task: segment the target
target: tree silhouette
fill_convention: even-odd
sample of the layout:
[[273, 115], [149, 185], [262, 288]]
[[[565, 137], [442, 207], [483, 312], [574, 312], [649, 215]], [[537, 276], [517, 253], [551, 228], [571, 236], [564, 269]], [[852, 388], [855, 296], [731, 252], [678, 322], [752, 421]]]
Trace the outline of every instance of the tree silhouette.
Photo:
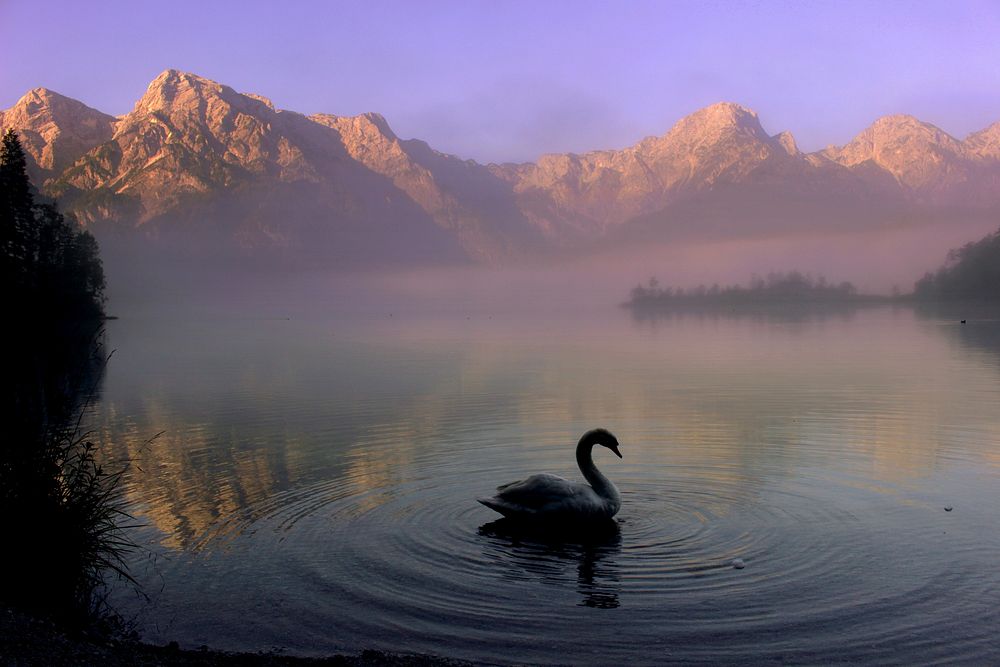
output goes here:
[[16, 134], [9, 129], [3, 136], [0, 146], [0, 241], [2, 248], [3, 275], [6, 285], [16, 290], [23, 288], [27, 275], [30, 243], [29, 238], [33, 225], [33, 199], [26, 171], [26, 161], [24, 153]]
[[27, 177], [25, 153], [16, 134], [9, 129], [0, 139], [0, 275], [3, 281], [4, 308], [8, 323], [3, 372], [0, 376], [0, 523], [19, 543], [6, 553], [9, 575], [0, 579], [0, 602], [62, 619], [85, 617], [100, 604], [95, 592], [106, 569], [121, 568], [123, 543], [116, 528], [120, 512], [116, 504], [120, 474], [103, 468], [93, 445], [75, 430], [83, 396], [96, 385], [104, 366], [99, 342], [105, 281], [96, 239], [36, 194]]
[[848, 281], [833, 286], [822, 276], [815, 278], [797, 271], [787, 273], [771, 272], [763, 278], [754, 273], [748, 287], [733, 285], [721, 286], [714, 284], [709, 288], [702, 284], [689, 290], [668, 286], [663, 288], [655, 277], [650, 279], [647, 286], [639, 285], [632, 289], [628, 307], [659, 309], [692, 306], [731, 306], [754, 303], [787, 304], [839, 304], [869, 301], [874, 297], [858, 294], [856, 287]]
[[948, 254], [946, 264], [935, 273], [927, 273], [914, 285], [914, 294], [921, 299], [937, 299], [966, 298], [1000, 300], [1000, 229], [978, 241], [969, 243], [960, 248], [951, 250]]
[[93, 236], [65, 217], [53, 204], [38, 202], [27, 175], [25, 154], [16, 133], [9, 129], [3, 136], [0, 148], [0, 268], [8, 294], [8, 307], [23, 315], [51, 322], [99, 318], [103, 313], [102, 305], [105, 281], [97, 243]]

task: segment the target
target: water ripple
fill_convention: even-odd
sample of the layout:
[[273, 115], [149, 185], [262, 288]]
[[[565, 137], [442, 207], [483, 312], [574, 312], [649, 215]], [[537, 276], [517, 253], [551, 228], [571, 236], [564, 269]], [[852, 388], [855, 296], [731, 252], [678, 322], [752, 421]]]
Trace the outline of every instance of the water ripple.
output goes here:
[[[622, 468], [623, 511], [611, 525], [589, 534], [550, 534], [523, 530], [476, 505], [471, 499], [503, 474], [500, 468], [460, 472], [440, 458], [422, 459], [410, 478], [371, 488], [349, 475], [271, 497], [229, 518], [201, 545], [210, 554], [227, 553], [226, 561], [241, 560], [250, 571], [280, 571], [280, 577], [254, 582], [255, 595], [280, 598], [291, 610], [317, 619], [357, 642], [346, 648], [376, 645], [436, 651], [447, 645], [449, 654], [505, 662], [511, 654], [530, 662], [590, 662], [579, 644], [601, 645], [599, 661], [636, 659], [636, 641], [650, 663], [683, 653], [685, 661], [736, 661], [748, 651], [763, 659], [800, 661], [836, 655], [845, 660], [889, 660], [937, 655], [970, 660], [994, 655], [996, 647], [966, 623], [971, 613], [1000, 618], [985, 602], [998, 592], [994, 581], [953, 568], [932, 554], [941, 525], [937, 512], [920, 528], [911, 514], [932, 512], [929, 506], [897, 507], [911, 534], [894, 536], [891, 550], [881, 535], [895, 518], [866, 519], [847, 504], [823, 499], [853, 494], [846, 477], [840, 486], [820, 474], [764, 490], [736, 475], [732, 465]], [[926, 636], [965, 636], [962, 656], [942, 649]], [[954, 554], [959, 560], [977, 547], [956, 542]], [[745, 561], [745, 570], [732, 567], [735, 557]], [[294, 600], [282, 591], [294, 581]], [[209, 554], [205, 561], [224, 566]], [[615, 616], [590, 617], [595, 611]], [[892, 644], [893, 658], [883, 652]]]

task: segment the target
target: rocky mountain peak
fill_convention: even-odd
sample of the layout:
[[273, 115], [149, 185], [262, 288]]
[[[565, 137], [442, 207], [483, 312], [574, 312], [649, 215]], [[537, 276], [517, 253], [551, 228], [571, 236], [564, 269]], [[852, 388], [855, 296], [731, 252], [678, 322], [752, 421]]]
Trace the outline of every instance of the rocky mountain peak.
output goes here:
[[878, 167], [892, 175], [902, 185], [911, 189], [925, 189], [935, 190], [964, 179], [966, 151], [963, 145], [953, 137], [937, 127], [906, 114], [897, 114], [879, 118], [844, 147], [823, 152], [825, 156], [847, 167], [853, 167], [867, 163]]
[[40, 183], [69, 166], [78, 157], [91, 148], [110, 139], [116, 118], [46, 88], [36, 88], [27, 92], [9, 109], [0, 113], [0, 126], [17, 129], [29, 159], [29, 170], [31, 177]]
[[382, 115], [377, 113], [365, 113], [355, 116], [338, 116], [330, 114], [316, 114], [309, 117], [309, 119], [338, 131], [349, 150], [353, 145], [362, 144], [373, 146], [387, 144], [394, 144], [398, 142], [398, 138]]
[[655, 152], [683, 153], [706, 150], [714, 146], [721, 147], [735, 141], [740, 144], [751, 143], [762, 143], [772, 145], [772, 139], [763, 129], [755, 112], [741, 105], [728, 102], [720, 102], [699, 110], [681, 119], [664, 136], [644, 141], [641, 145], [643, 150], [651, 150]]
[[252, 99], [256, 100], [262, 103], [266, 106], [273, 111], [277, 111], [272, 101], [268, 98], [262, 95], [254, 93], [242, 93], [243, 96]]
[[21, 121], [30, 124], [32, 120], [44, 119], [49, 120], [71, 120], [73, 116], [83, 115], [93, 117], [98, 117], [114, 121], [113, 117], [93, 109], [78, 101], [43, 87], [31, 89], [26, 93], [9, 109], [4, 112], [4, 117], [12, 119], [16, 117]]
[[674, 126], [675, 130], [681, 129], [705, 132], [738, 131], [766, 135], [763, 131], [758, 116], [754, 111], [736, 103], [726, 102], [719, 102], [701, 109], [683, 118]]
[[758, 124], [759, 122], [757, 113], [751, 109], [737, 103], [729, 102], [718, 102], [705, 107], [696, 113], [706, 117], [717, 119], [721, 122], [725, 122], [742, 125], [747, 123], [754, 124]]
[[252, 95], [242, 95], [229, 87], [194, 74], [168, 69], [163, 72], [154, 79], [136, 105], [133, 113], [146, 114], [161, 111], [168, 112], [180, 108], [193, 108], [198, 106], [206, 99], [221, 99], [230, 104], [242, 106], [245, 100], [253, 99], [257, 103], [262, 103], [273, 110], [273, 106], [268, 100]]
[[394, 140], [397, 136], [393, 131], [386, 120], [381, 114], [373, 112], [363, 113], [359, 117], [370, 123], [387, 137]]
[[29, 113], [51, 105], [58, 100], [71, 100], [49, 89], [42, 87], [38, 87], [29, 91], [22, 96], [14, 106], [14, 108], [23, 107]]
[[793, 135], [788, 131], [783, 131], [774, 137], [774, 139], [785, 151], [788, 155], [792, 156], [799, 155], [800, 153]]
[[934, 125], [921, 121], [914, 116], [903, 114], [897, 114], [879, 118], [850, 143], [882, 145], [900, 141], [920, 143], [925, 146], [935, 145], [954, 152], [960, 151], [960, 143], [953, 137]]
[[839, 163], [849, 166], [868, 160], [881, 164], [911, 157], [914, 152], [935, 148], [952, 153], [960, 153], [963, 149], [958, 141], [932, 124], [923, 122], [910, 115], [898, 114], [879, 118], [844, 147], [831, 153]]
[[964, 143], [968, 150], [978, 157], [997, 160], [1000, 159], [1000, 122], [997, 122], [982, 130], [974, 133], [968, 136]]

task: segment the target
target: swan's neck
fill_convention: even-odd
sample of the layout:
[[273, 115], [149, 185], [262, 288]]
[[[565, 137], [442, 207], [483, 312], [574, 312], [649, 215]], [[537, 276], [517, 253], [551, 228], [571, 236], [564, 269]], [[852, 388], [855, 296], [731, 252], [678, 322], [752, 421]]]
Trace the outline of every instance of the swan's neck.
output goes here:
[[585, 437], [578, 444], [576, 451], [576, 456], [579, 468], [585, 478], [599, 495], [609, 500], [619, 502], [620, 496], [617, 487], [597, 468], [593, 461], [592, 450], [596, 442]]

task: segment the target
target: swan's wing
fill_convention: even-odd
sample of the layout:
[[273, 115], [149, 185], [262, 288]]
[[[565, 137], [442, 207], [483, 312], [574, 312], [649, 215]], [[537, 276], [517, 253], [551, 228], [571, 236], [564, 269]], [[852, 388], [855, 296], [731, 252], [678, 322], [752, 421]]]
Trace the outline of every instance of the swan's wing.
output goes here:
[[524, 480], [517, 480], [497, 487], [498, 492], [509, 490], [513, 491], [517, 489], [530, 488], [538, 486], [565, 484], [572, 484], [567, 480], [559, 476], [547, 473], [540, 473], [532, 476]]
[[507, 504], [514, 505], [527, 509], [539, 509], [553, 502], [560, 501], [573, 496], [578, 493], [580, 485], [555, 475], [545, 473], [534, 475], [526, 479], [509, 483], [498, 487], [498, 492], [495, 498]]

